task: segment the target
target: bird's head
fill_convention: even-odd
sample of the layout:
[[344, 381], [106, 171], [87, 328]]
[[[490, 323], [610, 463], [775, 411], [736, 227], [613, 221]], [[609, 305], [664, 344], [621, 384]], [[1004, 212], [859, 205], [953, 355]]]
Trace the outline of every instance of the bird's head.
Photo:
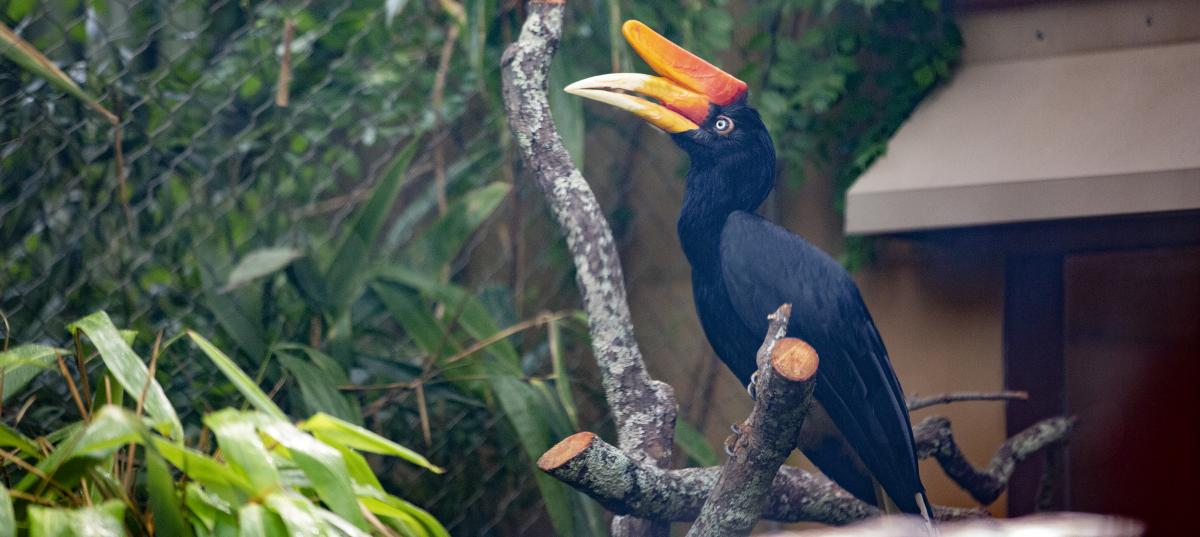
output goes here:
[[622, 31], [627, 41], [659, 76], [631, 73], [616, 73], [590, 77], [567, 86], [565, 91], [628, 111], [667, 133], [690, 156], [689, 189], [701, 189], [708, 201], [717, 201], [725, 209], [754, 210], [764, 200], [773, 185], [775, 156], [772, 140], [757, 111], [749, 105], [747, 84], [672, 42], [639, 21], [631, 20], [624, 23]]

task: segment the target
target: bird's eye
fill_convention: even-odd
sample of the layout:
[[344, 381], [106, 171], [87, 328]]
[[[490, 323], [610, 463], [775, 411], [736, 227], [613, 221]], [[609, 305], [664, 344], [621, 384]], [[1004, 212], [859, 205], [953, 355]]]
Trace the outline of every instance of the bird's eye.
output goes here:
[[718, 134], [725, 135], [731, 133], [734, 129], [734, 123], [731, 118], [721, 115], [723, 116], [718, 116], [714, 124], [714, 129]]

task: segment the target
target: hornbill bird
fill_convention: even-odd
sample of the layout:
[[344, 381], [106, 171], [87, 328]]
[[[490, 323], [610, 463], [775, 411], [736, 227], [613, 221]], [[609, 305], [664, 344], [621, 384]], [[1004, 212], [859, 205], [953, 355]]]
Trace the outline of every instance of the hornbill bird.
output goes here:
[[682, 248], [691, 266], [694, 300], [703, 329], [714, 351], [745, 386], [751, 386], [756, 366], [756, 351], [768, 326], [768, 314], [785, 302], [793, 306], [787, 334], [807, 341], [820, 355], [814, 407], [802, 429], [800, 445], [806, 456], [833, 480], [860, 499], [890, 509], [929, 517], [930, 509], [918, 471], [911, 426], [904, 397], [879, 334], [851, 276], [841, 265], [804, 239], [754, 213], [774, 187], [775, 155], [772, 140], [757, 111], [748, 104], [748, 85], [675, 44], [638, 21], [629, 20], [621, 28], [627, 41], [659, 76], [630, 73], [603, 74], [570, 84], [565, 91], [628, 111], [666, 132], [689, 155], [690, 163], [677, 229]]

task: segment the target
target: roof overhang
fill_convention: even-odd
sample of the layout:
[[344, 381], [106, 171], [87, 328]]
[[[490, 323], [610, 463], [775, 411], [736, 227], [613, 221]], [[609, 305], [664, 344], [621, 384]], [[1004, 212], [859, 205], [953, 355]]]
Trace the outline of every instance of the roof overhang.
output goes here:
[[1028, 59], [965, 64], [949, 84], [924, 102], [890, 142], [888, 150], [850, 189], [847, 196], [846, 232], [853, 234], [873, 234], [1027, 221], [1183, 210], [1200, 208], [1200, 42], [1189, 42]]

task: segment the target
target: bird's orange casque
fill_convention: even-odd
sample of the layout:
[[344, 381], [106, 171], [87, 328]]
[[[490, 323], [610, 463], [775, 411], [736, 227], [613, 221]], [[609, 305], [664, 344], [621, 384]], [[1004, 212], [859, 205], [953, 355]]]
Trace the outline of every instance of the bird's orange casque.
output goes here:
[[[651, 68], [661, 76], [654, 76], [636, 73], [617, 73], [595, 76], [573, 83], [565, 88], [566, 92], [605, 103], [630, 112], [668, 133], [677, 133], [699, 128], [708, 116], [710, 104], [725, 106], [742, 97], [747, 91], [747, 84], [667, 39], [639, 21], [629, 19], [621, 28], [627, 41]], [[624, 92], [632, 92], [656, 99], [658, 103], [642, 99]]]

